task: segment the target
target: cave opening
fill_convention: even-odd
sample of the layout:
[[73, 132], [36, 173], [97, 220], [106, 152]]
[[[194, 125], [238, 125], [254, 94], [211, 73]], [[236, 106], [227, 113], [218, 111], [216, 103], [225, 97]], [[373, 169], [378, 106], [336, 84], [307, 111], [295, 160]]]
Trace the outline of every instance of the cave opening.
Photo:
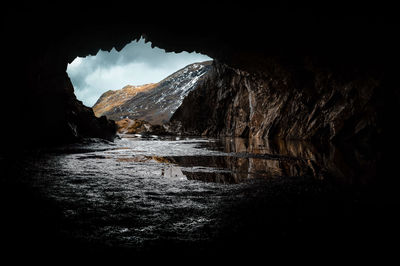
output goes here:
[[[183, 100], [198, 84], [209, 70], [213, 60], [205, 55], [194, 52], [189, 53], [184, 51], [179, 53], [169, 52], [154, 46], [143, 38], [128, 43], [118, 52], [114, 48], [109, 51], [99, 51], [95, 56], [77, 57], [68, 65], [67, 72], [71, 80], [76, 97], [86, 106], [92, 108], [97, 117], [105, 116], [120, 125], [128, 123], [134, 120], [141, 120], [152, 125], [161, 125], [168, 122], [175, 111], [181, 104]], [[133, 131], [125, 128], [119, 130], [120, 132]]]
[[[25, 97], [11, 97], [23, 103], [7, 121], [6, 125], [15, 125], [14, 117], [27, 119], [16, 126], [15, 134], [27, 143], [35, 143], [41, 149], [31, 150], [18, 149], [18, 156], [0, 155], [2, 196], [7, 224], [5, 240], [18, 250], [48, 250], [60, 254], [120, 254], [153, 256], [157, 254], [170, 255], [260, 254], [264, 255], [266, 250], [305, 247], [306, 251], [329, 248], [339, 241], [350, 251], [354, 246], [371, 249], [398, 234], [398, 219], [395, 215], [398, 201], [397, 187], [381, 171], [381, 144], [384, 116], [392, 113], [398, 100], [394, 67], [378, 56], [357, 56], [325, 54], [310, 56], [293, 52], [293, 40], [301, 40], [304, 47], [320, 47], [336, 49], [338, 44], [348, 44], [369, 52], [373, 44], [358, 45], [339, 35], [333, 39], [317, 30], [325, 26], [309, 27], [315, 20], [303, 21], [289, 15], [284, 25], [273, 24], [283, 14], [271, 12], [268, 21], [238, 25], [223, 24], [218, 27], [191, 27], [190, 32], [181, 28], [131, 24], [131, 16], [117, 16], [124, 21], [116, 26], [85, 13], [75, 25], [67, 25], [55, 35], [40, 23], [41, 38], [30, 38], [36, 46], [18, 60], [11, 60], [16, 69], [26, 54], [22, 72]], [[101, 79], [101, 74], [117, 73], [118, 68], [107, 71], [99, 70], [89, 78], [81, 77], [81, 83], [91, 80], [108, 86], [97, 88], [98, 95], [92, 98], [85, 88], [74, 83], [72, 72], [80, 76], [79, 66], [85, 67], [83, 56], [114, 47], [118, 50], [132, 39], [139, 39], [144, 31], [155, 44], [169, 51], [199, 51], [215, 59], [211, 65], [210, 75], [195, 90], [188, 94], [169, 127], [170, 136], [156, 133], [157, 127], [140, 136], [124, 131], [115, 137], [115, 124], [104, 116], [94, 117], [91, 107], [103, 93], [111, 89], [119, 90], [132, 81], [110, 86]], [[19, 48], [27, 36], [15, 34], [20, 39], [12, 44]], [[103, 66], [107, 60], [98, 59], [97, 66]], [[127, 114], [121, 114], [116, 119], [127, 119]], [[270, 50], [279, 46], [280, 50], [273, 54]], [[19, 90], [14, 90], [10, 95], [18, 96]], [[88, 27], [82, 27], [80, 21], [86, 21]], [[74, 86], [78, 100], [72, 95]], [[303, 245], [306, 238], [312, 245]], [[71, 63], [66, 74], [67, 62]], [[337, 25], [335, 20], [328, 25]], [[237, 38], [246, 35], [252, 38]]]

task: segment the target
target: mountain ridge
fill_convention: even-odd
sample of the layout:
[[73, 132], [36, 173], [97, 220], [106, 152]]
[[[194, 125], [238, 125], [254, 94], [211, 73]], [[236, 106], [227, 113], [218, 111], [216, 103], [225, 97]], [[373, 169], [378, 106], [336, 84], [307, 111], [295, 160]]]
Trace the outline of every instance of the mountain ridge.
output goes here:
[[190, 64], [171, 74], [157, 83], [151, 83], [138, 86], [131, 85], [127, 85], [118, 90], [110, 90], [102, 94], [92, 108], [97, 117], [105, 116], [109, 119], [117, 121], [127, 118], [133, 120], [138, 119], [147, 121], [152, 124], [162, 124], [168, 122], [174, 112], [181, 104], [190, 91], [194, 90], [199, 82], [203, 79], [204, 75], [208, 73], [212, 66], [212, 60], [210, 61], [198, 62]]

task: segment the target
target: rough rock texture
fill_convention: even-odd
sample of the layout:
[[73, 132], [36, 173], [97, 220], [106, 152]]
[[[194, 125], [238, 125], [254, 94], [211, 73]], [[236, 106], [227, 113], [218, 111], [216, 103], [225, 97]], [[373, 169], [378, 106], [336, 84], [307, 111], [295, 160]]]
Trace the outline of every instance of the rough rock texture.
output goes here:
[[197, 84], [201, 81], [211, 68], [211, 61], [205, 61], [188, 65], [172, 74], [167, 77], [158, 83], [139, 86], [127, 86], [120, 90], [107, 92], [102, 95], [93, 107], [93, 109], [97, 117], [105, 116], [109, 119], [117, 121], [126, 118], [144, 120], [154, 125], [160, 125], [169, 121], [172, 115], [180, 105], [189, 92], [196, 88]]
[[117, 121], [116, 120], [117, 130], [119, 133], [130, 134], [134, 134], [139, 133], [146, 132], [147, 129], [151, 127], [152, 126], [145, 121], [141, 120], [132, 120], [127, 118]]
[[186, 98], [181, 106], [172, 117], [173, 122], [181, 125], [181, 129], [188, 134], [217, 136], [219, 135], [245, 137], [295, 139], [319, 140], [328, 141], [360, 139], [375, 140], [380, 134], [380, 126], [377, 111], [383, 103], [378, 95], [382, 85], [381, 76], [362, 72], [356, 72], [346, 69], [323, 68], [315, 63], [312, 57], [304, 57], [301, 65], [294, 65], [290, 62], [282, 62], [277, 58], [270, 61], [270, 67], [261, 72], [252, 73], [233, 68], [223, 64], [215, 63], [213, 70], [204, 82]]
[[136, 119], [132, 120], [128, 118], [126, 118], [115, 122], [116, 123], [118, 132], [124, 134], [147, 134], [162, 135], [166, 134], [164, 127], [160, 125], [153, 125], [147, 122], [147, 121]]

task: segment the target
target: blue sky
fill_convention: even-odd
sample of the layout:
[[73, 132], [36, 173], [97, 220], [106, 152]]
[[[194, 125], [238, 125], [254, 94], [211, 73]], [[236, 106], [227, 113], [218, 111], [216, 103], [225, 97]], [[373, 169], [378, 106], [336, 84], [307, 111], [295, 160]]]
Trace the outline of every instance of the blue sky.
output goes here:
[[146, 44], [142, 38], [137, 42], [132, 42], [124, 47], [119, 53], [114, 48], [109, 52], [100, 50], [96, 56], [78, 57], [70, 64], [68, 65], [67, 72], [75, 89], [75, 95], [87, 106], [92, 107], [100, 96], [105, 92], [109, 90], [116, 90], [128, 85], [140, 85], [150, 83], [156, 83], [174, 72], [192, 63], [212, 60], [208, 56], [197, 53], [190, 53], [186, 52], [178, 53], [167, 53], [162, 49], [156, 47], [152, 50], [150, 41]]

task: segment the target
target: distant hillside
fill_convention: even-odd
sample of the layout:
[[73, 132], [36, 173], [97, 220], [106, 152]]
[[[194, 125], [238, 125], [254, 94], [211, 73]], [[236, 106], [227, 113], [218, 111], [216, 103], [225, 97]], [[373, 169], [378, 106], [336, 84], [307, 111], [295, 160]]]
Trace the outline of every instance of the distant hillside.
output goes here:
[[174, 112], [181, 104], [183, 100], [196, 86], [203, 77], [211, 68], [212, 61], [205, 61], [207, 62], [195, 63], [187, 66], [176, 72], [159, 82], [154, 84], [148, 84], [140, 86], [133, 86], [129, 85], [119, 90], [113, 91], [108, 91], [101, 96], [93, 107], [93, 111], [97, 117], [105, 115], [108, 118], [117, 121], [125, 118], [145, 120], [153, 124], [160, 124], [168, 122]]

